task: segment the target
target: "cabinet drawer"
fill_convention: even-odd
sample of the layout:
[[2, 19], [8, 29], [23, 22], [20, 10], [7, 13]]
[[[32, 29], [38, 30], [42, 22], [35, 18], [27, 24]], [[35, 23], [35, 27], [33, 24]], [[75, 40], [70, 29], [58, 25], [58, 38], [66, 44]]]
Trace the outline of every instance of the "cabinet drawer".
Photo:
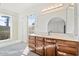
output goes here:
[[45, 42], [54, 43], [56, 43], [56, 40], [48, 38], [45, 38]]
[[31, 48], [35, 48], [35, 44], [30, 43], [29, 46]]
[[31, 39], [30, 38], [29, 43], [34, 43], [35, 45], [35, 39]]
[[29, 43], [35, 43], [35, 37], [33, 36], [29, 36]]
[[57, 41], [57, 45], [60, 45], [72, 47], [77, 47], [77, 43], [75, 42], [69, 41], [65, 41], [59, 40], [61, 41]]
[[42, 46], [43, 44], [43, 42], [41, 41], [36, 40], [36, 46]]
[[77, 53], [77, 49], [75, 48], [63, 46], [58, 45], [57, 48], [58, 51], [64, 52], [70, 54], [76, 55]]
[[42, 41], [40, 41], [36, 40], [36, 49], [40, 49], [44, 46]]
[[35, 36], [29, 36], [29, 39], [35, 39]]
[[36, 37], [36, 41], [37, 40], [43, 41], [43, 37]]
[[74, 55], [66, 53], [59, 51], [57, 51], [57, 56], [74, 56]]

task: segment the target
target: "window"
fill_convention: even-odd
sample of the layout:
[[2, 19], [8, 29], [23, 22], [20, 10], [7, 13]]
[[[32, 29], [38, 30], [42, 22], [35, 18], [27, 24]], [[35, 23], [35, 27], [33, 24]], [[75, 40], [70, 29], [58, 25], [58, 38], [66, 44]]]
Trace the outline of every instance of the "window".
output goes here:
[[0, 40], [2, 40], [10, 38], [10, 16], [0, 16]]
[[30, 34], [34, 33], [35, 27], [36, 16], [35, 15], [31, 15], [29, 16], [28, 17], [28, 26], [29, 34]]
[[7, 16], [0, 16], [0, 26], [10, 26], [10, 23], [9, 20], [10, 22], [9, 18], [11, 17]]
[[33, 15], [29, 16], [28, 17], [28, 25], [31, 26], [35, 24], [36, 17]]

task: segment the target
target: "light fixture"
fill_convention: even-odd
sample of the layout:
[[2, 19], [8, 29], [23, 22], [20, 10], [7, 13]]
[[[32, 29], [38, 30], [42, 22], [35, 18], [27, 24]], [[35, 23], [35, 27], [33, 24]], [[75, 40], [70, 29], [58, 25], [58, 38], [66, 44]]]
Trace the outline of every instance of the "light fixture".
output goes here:
[[59, 8], [63, 6], [63, 4], [55, 4], [57, 5], [51, 6], [42, 10], [42, 12], [46, 12], [47, 11]]

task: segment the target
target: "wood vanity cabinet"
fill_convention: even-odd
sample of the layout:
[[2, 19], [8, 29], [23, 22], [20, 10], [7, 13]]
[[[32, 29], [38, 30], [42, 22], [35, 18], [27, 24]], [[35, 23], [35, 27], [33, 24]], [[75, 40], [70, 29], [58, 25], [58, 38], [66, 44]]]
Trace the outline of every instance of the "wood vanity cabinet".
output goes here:
[[55, 56], [55, 46], [56, 40], [50, 39], [51, 38], [46, 38], [45, 40], [45, 44], [44, 42], [45, 46], [44, 45], [45, 52], [45, 56]]
[[43, 49], [44, 45], [44, 42], [42, 37], [36, 37], [36, 53], [42, 56], [44, 55], [44, 47]]
[[77, 43], [75, 42], [62, 40], [58, 40], [56, 44], [57, 50], [57, 55], [60, 56], [76, 56], [77, 54]]
[[79, 42], [66, 40], [60, 39], [50, 38], [39, 36], [29, 36], [29, 47], [32, 49], [30, 50], [42, 56], [78, 56], [79, 54]]
[[35, 52], [35, 51], [36, 47], [35, 49], [36, 44], [35, 40], [36, 42], [35, 36], [29, 36], [29, 46], [31, 51], [34, 52]]
[[77, 43], [77, 48], [78, 46], [77, 50], [77, 54], [79, 57], [79, 43]]

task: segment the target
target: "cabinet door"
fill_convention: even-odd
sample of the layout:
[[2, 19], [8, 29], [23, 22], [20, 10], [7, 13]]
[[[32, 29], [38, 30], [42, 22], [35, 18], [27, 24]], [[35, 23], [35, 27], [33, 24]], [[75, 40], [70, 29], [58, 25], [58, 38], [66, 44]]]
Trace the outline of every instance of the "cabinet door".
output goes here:
[[43, 42], [38, 40], [36, 40], [36, 53], [42, 56], [43, 56], [44, 52], [43, 47]]
[[57, 55], [61, 55], [68, 56], [72, 55], [73, 57], [73, 55], [76, 56], [77, 54], [77, 46], [76, 42], [66, 41], [63, 40], [62, 42], [61, 40], [56, 42], [58, 43], [56, 44], [57, 48]]
[[45, 56], [55, 56], [55, 44], [51, 43], [49, 43], [45, 42], [45, 48], [44, 46], [45, 52]]
[[35, 52], [35, 44], [31, 43], [29, 45], [30, 51]]
[[29, 43], [34, 43], [35, 45], [35, 36], [29, 36]]
[[77, 54], [79, 57], [79, 41], [77, 44]]
[[65, 46], [57, 46], [57, 50], [60, 51], [64, 52], [68, 54], [76, 55], [77, 53], [77, 52], [76, 48], [69, 47]]
[[35, 37], [33, 36], [29, 36], [29, 47], [32, 52], [35, 52]]

